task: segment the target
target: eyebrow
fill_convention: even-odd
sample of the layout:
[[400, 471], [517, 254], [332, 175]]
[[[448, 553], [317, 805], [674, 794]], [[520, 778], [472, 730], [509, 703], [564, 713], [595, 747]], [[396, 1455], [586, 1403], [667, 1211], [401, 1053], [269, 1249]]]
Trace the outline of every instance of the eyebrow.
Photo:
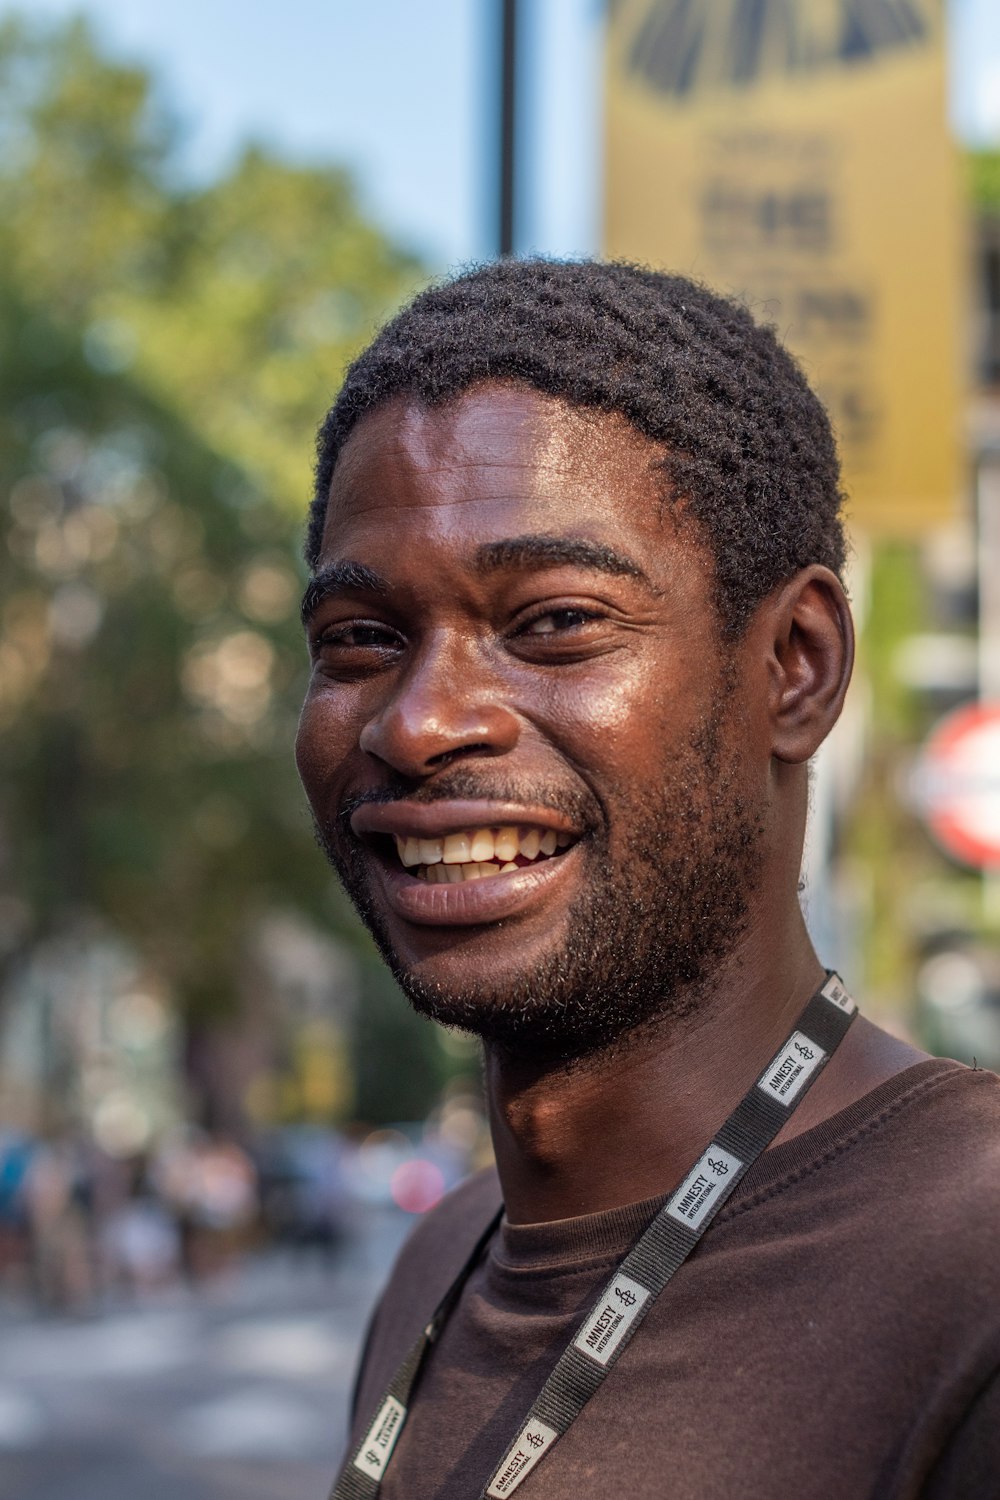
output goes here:
[[[553, 568], [566, 565], [588, 568], [610, 575], [631, 577], [643, 584], [651, 592], [657, 592], [645, 571], [631, 558], [605, 545], [583, 539], [544, 534], [530, 534], [479, 545], [473, 556], [473, 567], [482, 575], [510, 568]], [[365, 593], [383, 596], [391, 591], [386, 579], [364, 564], [347, 560], [329, 564], [318, 571], [306, 586], [301, 605], [302, 622], [306, 623], [327, 598], [343, 593]]]
[[509, 567], [534, 568], [556, 567], [565, 565], [584, 567], [615, 576], [628, 576], [636, 579], [653, 591], [651, 580], [639, 564], [630, 557], [605, 545], [584, 539], [544, 534], [530, 534], [481, 545], [476, 549], [474, 564], [479, 573], [488, 573]]
[[331, 596], [347, 592], [383, 595], [389, 593], [389, 584], [384, 578], [366, 565], [352, 561], [343, 561], [326, 565], [315, 574], [306, 587], [301, 604], [301, 619], [306, 624], [324, 600]]

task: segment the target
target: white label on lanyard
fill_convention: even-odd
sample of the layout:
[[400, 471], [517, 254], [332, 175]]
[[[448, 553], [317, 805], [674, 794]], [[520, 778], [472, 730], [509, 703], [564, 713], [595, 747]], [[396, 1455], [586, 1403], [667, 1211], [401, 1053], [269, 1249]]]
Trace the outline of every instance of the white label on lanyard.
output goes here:
[[822, 988], [821, 995], [847, 1014], [853, 1013], [856, 1008], [855, 1002], [845, 989], [838, 976], [833, 974]]
[[407, 1409], [393, 1397], [387, 1396], [366, 1436], [363, 1445], [353, 1465], [362, 1472], [377, 1480], [381, 1479], [401, 1430]]
[[683, 1181], [666, 1206], [665, 1211], [680, 1222], [697, 1229], [730, 1179], [744, 1165], [740, 1159], [713, 1143]]
[[758, 1085], [763, 1092], [784, 1105], [790, 1104], [798, 1095], [816, 1069], [826, 1057], [825, 1051], [800, 1031], [795, 1031], [765, 1072]]
[[538, 1420], [529, 1420], [508, 1451], [495, 1477], [486, 1491], [488, 1496], [501, 1500], [512, 1493], [544, 1454], [558, 1436], [556, 1430]]
[[604, 1296], [593, 1310], [574, 1341], [575, 1346], [584, 1354], [592, 1358], [602, 1365], [607, 1365], [651, 1294], [648, 1289], [626, 1276], [618, 1274], [609, 1285]]

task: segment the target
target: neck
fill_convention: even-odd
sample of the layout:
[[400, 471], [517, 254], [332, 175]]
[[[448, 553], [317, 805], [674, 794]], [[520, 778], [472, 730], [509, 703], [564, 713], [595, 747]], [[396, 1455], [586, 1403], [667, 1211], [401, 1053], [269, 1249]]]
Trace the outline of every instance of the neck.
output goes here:
[[[628, 1038], [608, 1050], [573, 1063], [540, 1061], [526, 1052], [486, 1050], [486, 1078], [493, 1141], [508, 1219], [513, 1223], [534, 1223], [598, 1212], [661, 1195], [678, 1183], [784, 1040], [824, 975], [797, 908], [788, 932], [757, 943], [745, 942], [683, 1020], [668, 1018], [654, 1031]], [[778, 1139], [785, 1140], [837, 1110], [921, 1055], [905, 1047], [879, 1047], [877, 1028], [856, 1025]]]

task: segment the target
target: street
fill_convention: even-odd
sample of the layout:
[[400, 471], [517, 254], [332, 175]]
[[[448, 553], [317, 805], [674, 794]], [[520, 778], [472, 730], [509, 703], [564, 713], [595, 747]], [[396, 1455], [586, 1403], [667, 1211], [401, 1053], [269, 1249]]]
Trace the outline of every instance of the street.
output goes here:
[[98, 1317], [39, 1318], [9, 1307], [0, 1312], [0, 1498], [6, 1500], [325, 1500], [342, 1447], [356, 1352], [366, 1321], [399, 1244], [414, 1221], [395, 1209], [371, 1209], [339, 1256], [332, 1262], [293, 1252], [269, 1252], [194, 1293], [176, 1287], [130, 1307], [122, 1304]]

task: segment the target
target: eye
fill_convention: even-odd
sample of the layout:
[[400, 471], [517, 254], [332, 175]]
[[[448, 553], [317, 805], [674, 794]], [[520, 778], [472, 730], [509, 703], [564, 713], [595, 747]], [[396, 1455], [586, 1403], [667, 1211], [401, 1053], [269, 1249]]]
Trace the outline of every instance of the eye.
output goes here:
[[512, 622], [507, 639], [507, 649], [518, 658], [544, 666], [564, 665], [589, 659], [615, 647], [619, 638], [612, 611], [601, 606], [591, 607], [588, 602], [540, 603]]
[[390, 628], [376, 622], [354, 621], [328, 628], [317, 639], [317, 647], [366, 648], [379, 648], [396, 646], [399, 637]]
[[327, 675], [348, 678], [365, 675], [379, 669], [394, 659], [404, 643], [398, 632], [382, 622], [356, 619], [337, 622], [319, 631], [312, 644], [312, 654], [318, 668]]
[[597, 613], [578, 607], [564, 607], [549, 610], [534, 617], [519, 627], [516, 634], [520, 636], [538, 636], [558, 634], [572, 631], [601, 618]]

